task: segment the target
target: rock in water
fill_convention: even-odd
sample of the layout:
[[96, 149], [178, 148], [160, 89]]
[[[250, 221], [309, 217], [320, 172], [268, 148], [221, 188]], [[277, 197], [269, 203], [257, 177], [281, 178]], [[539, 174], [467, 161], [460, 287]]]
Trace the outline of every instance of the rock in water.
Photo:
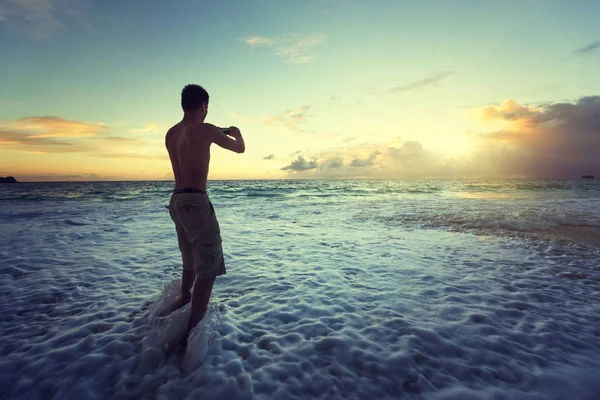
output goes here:
[[582, 179], [594, 179], [594, 176], [592, 175], [586, 175], [582, 176]]
[[14, 177], [10, 176], [9, 176], [5, 178], [0, 177], [0, 183], [17, 183], [17, 181]]

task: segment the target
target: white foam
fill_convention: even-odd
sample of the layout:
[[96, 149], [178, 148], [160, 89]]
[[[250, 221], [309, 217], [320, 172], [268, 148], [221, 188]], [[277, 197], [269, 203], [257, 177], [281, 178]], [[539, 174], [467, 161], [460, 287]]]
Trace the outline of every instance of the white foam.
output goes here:
[[207, 312], [205, 316], [196, 327], [191, 330], [189, 337], [185, 355], [182, 364], [182, 371], [188, 375], [192, 373], [202, 366], [206, 358], [207, 354], [215, 336], [215, 331], [218, 318], [218, 311], [211, 307]]

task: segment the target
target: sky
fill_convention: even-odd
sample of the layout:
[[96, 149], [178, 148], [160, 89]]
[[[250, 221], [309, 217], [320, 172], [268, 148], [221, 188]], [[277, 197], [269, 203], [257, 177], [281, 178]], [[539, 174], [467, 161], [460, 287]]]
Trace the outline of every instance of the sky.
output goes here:
[[1, 0], [0, 5], [0, 176], [13, 176], [22, 181], [111, 180], [172, 180], [173, 176], [164, 142], [165, 131], [181, 120], [180, 93], [184, 85], [197, 82], [210, 94], [208, 122], [221, 126], [239, 126], [245, 139], [247, 152], [238, 155], [213, 145], [209, 179], [304, 179], [365, 178], [371, 179], [472, 178], [576, 178], [588, 174], [600, 175], [600, 51], [600, 2], [594, 0], [416, 1], [388, 0], [181, 0], [176, 2], [129, 0]]

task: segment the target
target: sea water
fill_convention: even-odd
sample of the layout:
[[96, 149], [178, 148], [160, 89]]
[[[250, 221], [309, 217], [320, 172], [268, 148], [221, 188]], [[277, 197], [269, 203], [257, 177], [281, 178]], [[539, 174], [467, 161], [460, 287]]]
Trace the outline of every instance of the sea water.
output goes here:
[[178, 291], [181, 263], [173, 225], [166, 208], [173, 182], [24, 183], [0, 186], [0, 398], [18, 399], [598, 399], [600, 383], [600, 182], [575, 180], [445, 181], [211, 181], [207, 187], [221, 225], [227, 274], [217, 279], [207, 315], [191, 334], [186, 351], [177, 348], [187, 325], [190, 306], [168, 313]]

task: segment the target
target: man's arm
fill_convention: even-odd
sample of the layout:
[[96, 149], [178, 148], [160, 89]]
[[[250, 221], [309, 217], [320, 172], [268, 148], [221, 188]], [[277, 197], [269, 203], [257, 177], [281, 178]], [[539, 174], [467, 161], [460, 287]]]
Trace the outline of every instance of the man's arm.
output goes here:
[[218, 128], [211, 124], [209, 128], [211, 135], [212, 141], [221, 147], [237, 153], [245, 153], [245, 144], [242, 136], [240, 131], [237, 127], [231, 126], [230, 129], [230, 137], [224, 133]]

